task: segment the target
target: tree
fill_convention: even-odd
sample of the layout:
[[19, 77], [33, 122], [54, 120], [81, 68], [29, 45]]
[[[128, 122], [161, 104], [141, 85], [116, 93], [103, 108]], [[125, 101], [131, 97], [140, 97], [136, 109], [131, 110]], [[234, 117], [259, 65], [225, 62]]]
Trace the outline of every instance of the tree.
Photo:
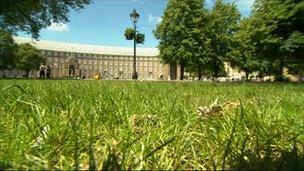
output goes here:
[[68, 16], [70, 9], [78, 10], [84, 8], [84, 6], [89, 4], [91, 0], [0, 0], [0, 28], [4, 28], [7, 32], [8, 31], [12, 33], [18, 31], [24, 31], [31, 34], [35, 38], [39, 38], [39, 31], [43, 28], [50, 26], [52, 22], [57, 23], [65, 23], [69, 21]]
[[29, 75], [29, 71], [38, 69], [40, 64], [43, 63], [45, 63], [46, 59], [44, 56], [42, 56], [38, 49], [28, 43], [26, 43], [18, 45], [18, 49], [16, 53], [16, 65], [17, 69], [23, 70], [27, 72]]
[[160, 57], [164, 63], [168, 63], [172, 65], [180, 65], [181, 69], [181, 81], [183, 78], [185, 68], [189, 65], [189, 61], [200, 53], [202, 48], [201, 39], [201, 30], [200, 26], [203, 22], [202, 20], [203, 4], [203, 0], [169, 0], [169, 1], [164, 13], [162, 23], [158, 24], [156, 29], [154, 32], [155, 36], [160, 42], [158, 47], [160, 51]]
[[16, 49], [16, 44], [15, 44], [11, 34], [1, 29], [0, 30], [0, 70], [8, 69], [12, 69], [14, 66], [14, 52]]
[[240, 14], [235, 4], [231, 3], [224, 3], [223, 0], [217, 0], [213, 8], [210, 12], [209, 20], [208, 25], [206, 29], [209, 32], [206, 32], [209, 41], [206, 41], [210, 44], [205, 47], [209, 47], [209, 66], [213, 73], [213, 78], [217, 78], [224, 69], [224, 61], [226, 61], [228, 57], [228, 53], [232, 50], [233, 35], [237, 29], [237, 25], [240, 19]]
[[254, 25], [252, 28], [252, 39], [255, 45], [257, 55], [261, 56], [263, 65], [262, 70], [266, 70], [270, 74], [274, 74], [277, 80], [283, 80], [283, 72], [285, 68], [295, 72], [299, 72], [302, 70], [304, 63], [304, 51], [303, 53], [304, 45], [304, 1], [294, 0], [257, 0], [254, 5], [252, 18]]
[[210, 15], [208, 10], [206, 8], [202, 8], [202, 11], [198, 22], [196, 22], [198, 28], [193, 30], [195, 37], [195, 41], [197, 42], [192, 45], [195, 50], [195, 52], [188, 62], [187, 71], [193, 73], [201, 80], [202, 76], [210, 76], [210, 70], [208, 65], [209, 65], [211, 59], [210, 56], [210, 48], [211, 50], [210, 43], [210, 39], [208, 36], [208, 23], [210, 23], [209, 19], [210, 19], [209, 15]]
[[251, 31], [252, 27], [250, 18], [244, 18], [240, 23], [238, 29], [234, 35], [233, 38], [234, 44], [233, 42], [233, 47], [231, 52], [229, 52], [228, 58], [228, 62], [230, 63], [233, 68], [238, 68], [239, 70], [244, 71], [246, 76], [246, 80], [250, 79], [249, 78], [249, 74], [255, 71], [258, 71], [259, 67], [259, 60], [255, 54], [255, 48], [253, 43], [251, 39]]

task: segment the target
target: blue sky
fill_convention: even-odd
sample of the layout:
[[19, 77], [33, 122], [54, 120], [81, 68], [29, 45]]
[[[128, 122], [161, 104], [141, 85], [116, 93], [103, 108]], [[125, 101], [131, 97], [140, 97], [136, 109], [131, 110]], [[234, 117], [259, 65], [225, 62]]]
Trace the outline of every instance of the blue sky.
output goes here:
[[[138, 30], [146, 35], [145, 45], [139, 45], [139, 47], [155, 47], [158, 45], [158, 41], [154, 37], [152, 31], [156, 28], [157, 23], [161, 21], [161, 17], [167, 4], [168, 0], [93, 0], [93, 3], [78, 12], [71, 11], [70, 16], [70, 22], [63, 24], [53, 24], [48, 28], [41, 30], [39, 39], [65, 42], [111, 46], [116, 46], [133, 47], [132, 41], [129, 41], [124, 38], [124, 30], [128, 27], [132, 27], [132, 23], [129, 14], [133, 11], [134, 7], [140, 15], [138, 23]], [[235, 2], [244, 17], [250, 15], [250, 6], [253, 4], [254, 0], [225, 0], [228, 2]], [[206, 0], [206, 4], [209, 8], [215, 0]], [[24, 33], [19, 33], [19, 36], [24, 37], [29, 37], [31, 36]]]

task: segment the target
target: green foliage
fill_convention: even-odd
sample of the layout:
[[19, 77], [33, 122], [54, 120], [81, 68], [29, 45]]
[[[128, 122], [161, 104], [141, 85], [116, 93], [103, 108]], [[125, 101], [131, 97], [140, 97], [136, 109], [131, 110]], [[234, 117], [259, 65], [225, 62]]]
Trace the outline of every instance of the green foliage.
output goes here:
[[125, 30], [125, 34], [124, 34], [127, 40], [133, 40], [135, 36], [136, 33], [134, 29], [132, 28], [128, 28]]
[[39, 31], [43, 28], [50, 26], [52, 22], [58, 23], [62, 22], [64, 23], [69, 21], [68, 16], [70, 9], [78, 10], [83, 8], [90, 3], [90, 0], [64, 0], [60, 1], [40, 0], [39, 1], [35, 0], [0, 0], [0, 27], [5, 29], [6, 31], [13, 32], [20, 31], [24, 31], [31, 34], [35, 38], [39, 38]]
[[[93, 169], [148, 170], [152, 169], [161, 170], [286, 170], [301, 170], [304, 166], [304, 105], [304, 84], [264, 84], [204, 83], [160, 82], [102, 81], [62, 80], [0, 80], [0, 168], [10, 170], [72, 170], [77, 168], [83, 170]], [[196, 113], [199, 106], [209, 106], [217, 97], [219, 103], [232, 102], [242, 102], [237, 108], [224, 112], [222, 116], [217, 116], [202, 118]]]
[[135, 39], [136, 43], [138, 43], [143, 44], [145, 40], [145, 34], [139, 33], [137, 35], [136, 33]]
[[45, 63], [46, 59], [44, 56], [42, 56], [38, 49], [28, 43], [24, 43], [26, 44], [22, 44], [18, 45], [18, 49], [16, 53], [16, 67], [21, 70], [28, 71], [28, 72], [31, 70], [38, 70], [39, 66], [41, 63]]
[[170, 0], [164, 13], [162, 23], [158, 24], [156, 29], [154, 33], [155, 36], [160, 42], [158, 47], [160, 51], [160, 57], [163, 62], [171, 64], [179, 64], [181, 67], [181, 80], [182, 78], [184, 69], [188, 64], [190, 60], [199, 54], [202, 48], [199, 44], [203, 41], [201, 39], [202, 33], [201, 35], [200, 25], [203, 24], [202, 16], [203, 10], [203, 0]]
[[7, 69], [12, 69], [14, 66], [14, 60], [15, 56], [14, 51], [16, 50], [16, 46], [18, 45], [15, 44], [11, 34], [1, 29], [0, 30], [0, 70]]
[[160, 50], [160, 57], [165, 63], [181, 65], [181, 72], [184, 66], [188, 71], [197, 73], [200, 77], [205, 73], [212, 71], [214, 77], [218, 77], [224, 70], [224, 65], [223, 63], [226, 59], [228, 53], [231, 49], [232, 36], [235, 31], [240, 15], [235, 4], [225, 3], [221, 0], [217, 0], [214, 7], [211, 11], [206, 9], [202, 0], [185, 1], [170, 0], [164, 14], [162, 22], [158, 25], [154, 33], [155, 37], [160, 40], [159, 48]]
[[219, 72], [225, 68], [223, 62], [227, 60], [229, 51], [231, 51], [233, 42], [233, 35], [237, 28], [238, 23], [240, 18], [240, 14], [235, 4], [231, 3], [225, 3], [221, 0], [217, 0], [212, 10], [210, 11], [209, 22], [206, 30], [208, 30], [207, 36], [209, 40], [208, 43], [208, 47], [210, 61], [209, 63], [210, 69], [213, 71], [213, 75], [216, 79], [219, 75]]
[[284, 0], [257, 0], [255, 3], [252, 16], [250, 18], [252, 21], [253, 26], [251, 30], [252, 39], [256, 49], [255, 52], [261, 58], [262, 64], [261, 70], [265, 70], [270, 74], [276, 75], [277, 80], [281, 80], [283, 76], [283, 68], [291, 69], [295, 71], [300, 71], [304, 63], [304, 55], [303, 51], [304, 45], [303, 37], [304, 29], [304, 1]]
[[237, 32], [233, 35], [233, 41], [232, 50], [228, 55], [228, 60], [231, 65], [233, 68], [237, 68], [240, 70], [245, 72], [246, 76], [246, 80], [248, 80], [248, 78], [249, 74], [255, 71], [259, 71], [259, 60], [255, 55], [255, 47], [252, 41], [251, 32], [251, 28], [252, 26], [250, 22], [251, 22], [247, 17], [240, 22]]

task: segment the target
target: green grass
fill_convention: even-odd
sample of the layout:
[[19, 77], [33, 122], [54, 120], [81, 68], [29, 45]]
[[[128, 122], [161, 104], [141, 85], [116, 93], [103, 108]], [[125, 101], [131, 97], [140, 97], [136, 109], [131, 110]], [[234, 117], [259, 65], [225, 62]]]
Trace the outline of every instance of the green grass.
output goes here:
[[[258, 84], [244, 83], [203, 83], [107, 81], [59, 80], [0, 80], [0, 169], [213, 169], [293, 169], [304, 169], [304, 84], [294, 84], [262, 83]], [[220, 104], [229, 101], [242, 103], [236, 109], [223, 111], [225, 115], [200, 118], [197, 112], [198, 106], [209, 106], [217, 97]]]

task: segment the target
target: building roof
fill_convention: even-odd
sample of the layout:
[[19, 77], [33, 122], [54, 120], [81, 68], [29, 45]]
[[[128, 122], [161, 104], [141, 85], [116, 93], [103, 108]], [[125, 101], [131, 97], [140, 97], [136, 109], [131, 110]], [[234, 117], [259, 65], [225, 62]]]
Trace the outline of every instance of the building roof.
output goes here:
[[[97, 54], [118, 55], [129, 56], [133, 56], [134, 50], [133, 48], [124, 47], [104, 46], [91, 45], [72, 43], [68, 43], [51, 41], [41, 40], [37, 41], [33, 39], [27, 38], [18, 37], [14, 37], [15, 42], [19, 44], [22, 43], [29, 43], [36, 47], [38, 49], [57, 51], [72, 52], [80, 53]], [[157, 56], [160, 54], [159, 53], [158, 49], [154, 48], [138, 48], [137, 47], [136, 52], [138, 56]]]

